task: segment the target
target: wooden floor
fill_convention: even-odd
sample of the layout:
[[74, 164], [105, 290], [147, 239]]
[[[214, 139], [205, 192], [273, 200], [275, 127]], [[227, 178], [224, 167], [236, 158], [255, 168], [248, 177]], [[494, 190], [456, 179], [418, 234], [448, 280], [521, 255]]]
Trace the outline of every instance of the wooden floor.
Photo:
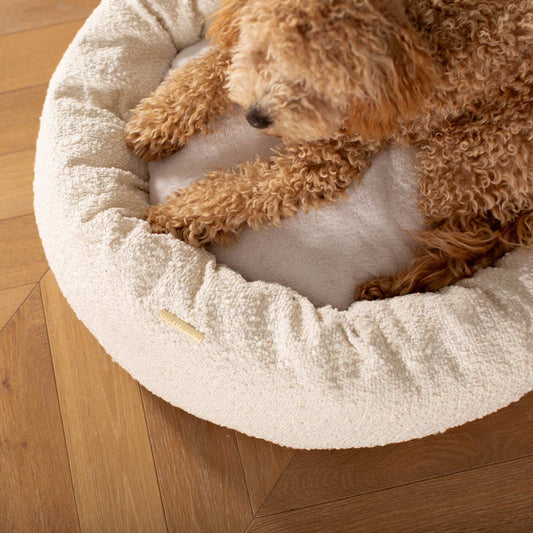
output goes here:
[[3, 0], [0, 26], [0, 531], [14, 532], [245, 532], [380, 532], [533, 532], [533, 394], [496, 414], [440, 435], [380, 448], [339, 451], [293, 451], [194, 418], [156, 398], [114, 364], [73, 313], [59, 291], [43, 255], [32, 212], [32, 169], [39, 116], [49, 77], [70, 40], [97, 2], [93, 0]]

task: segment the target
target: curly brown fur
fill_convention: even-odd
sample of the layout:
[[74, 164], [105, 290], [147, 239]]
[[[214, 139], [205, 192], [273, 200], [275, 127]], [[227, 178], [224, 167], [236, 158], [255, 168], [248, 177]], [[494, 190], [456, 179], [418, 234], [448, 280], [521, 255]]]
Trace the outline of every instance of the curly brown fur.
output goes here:
[[340, 138], [332, 140], [303, 143], [286, 143], [282, 150], [266, 161], [259, 160], [243, 163], [231, 171], [219, 170], [209, 173], [207, 178], [172, 194], [165, 203], [153, 206], [148, 211], [148, 220], [155, 231], [169, 232], [191, 244], [198, 246], [211, 242], [226, 244], [235, 239], [239, 231], [247, 225], [257, 230], [264, 225], [280, 226], [282, 219], [292, 217], [301, 209], [306, 211], [337, 199], [352, 182], [363, 176], [370, 163], [370, 156], [378, 150], [378, 145], [371, 147], [352, 140]]
[[128, 121], [125, 133], [126, 143], [142, 160], [151, 161], [169, 155], [184, 146], [190, 138], [200, 133], [208, 134], [208, 122], [229, 113], [234, 107], [223, 88], [226, 78], [225, 74], [230, 61], [230, 54], [212, 50], [199, 57], [193, 59], [181, 69], [172, 71], [167, 78], [157, 89], [151, 97], [143, 99], [135, 109], [132, 118]]
[[182, 146], [194, 134], [206, 131], [208, 121], [229, 111], [233, 102], [260, 115], [267, 134], [283, 137], [286, 146], [270, 159], [244, 163], [232, 171], [217, 170], [196, 184], [174, 194], [166, 203], [148, 209], [148, 218], [155, 231], [170, 232], [195, 245], [230, 241], [244, 227], [278, 223], [303, 208], [317, 207], [340, 196], [352, 181], [359, 180], [368, 166], [370, 157], [391, 141], [416, 146], [419, 173], [419, 205], [428, 229], [416, 236], [420, 248], [407, 271], [366, 283], [357, 289], [355, 297], [370, 299], [439, 289], [491, 265], [505, 253], [516, 248], [533, 244], [533, 106], [533, 0], [225, 0], [209, 31], [218, 45], [208, 55], [184, 67], [139, 105], [128, 129], [128, 143], [144, 158], [160, 157]]

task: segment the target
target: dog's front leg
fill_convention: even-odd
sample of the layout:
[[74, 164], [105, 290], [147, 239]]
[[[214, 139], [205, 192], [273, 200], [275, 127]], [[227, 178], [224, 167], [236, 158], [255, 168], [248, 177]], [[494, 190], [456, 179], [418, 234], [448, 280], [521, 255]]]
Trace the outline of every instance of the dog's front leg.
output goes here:
[[154, 232], [168, 232], [195, 246], [201, 246], [211, 242], [227, 245], [246, 225], [258, 230], [263, 225], [279, 226], [284, 218], [292, 217], [301, 209], [306, 211], [337, 199], [354, 180], [358, 180], [370, 165], [370, 156], [378, 150], [379, 146], [367, 146], [355, 141], [340, 139], [302, 144], [289, 144], [268, 160], [259, 160], [244, 163], [232, 170], [218, 170], [209, 174], [207, 178], [171, 195], [166, 202], [149, 208], [146, 216]]
[[178, 150], [186, 144], [190, 138], [200, 133], [207, 133], [207, 122], [227, 114], [234, 107], [227, 97], [227, 92], [224, 86], [226, 79], [225, 73], [230, 61], [229, 53], [214, 47], [202, 55], [191, 60], [184, 66], [171, 72], [166, 80], [149, 96], [141, 101], [134, 110], [133, 115], [126, 125], [125, 134], [126, 143], [140, 158], [149, 161], [164, 157]]

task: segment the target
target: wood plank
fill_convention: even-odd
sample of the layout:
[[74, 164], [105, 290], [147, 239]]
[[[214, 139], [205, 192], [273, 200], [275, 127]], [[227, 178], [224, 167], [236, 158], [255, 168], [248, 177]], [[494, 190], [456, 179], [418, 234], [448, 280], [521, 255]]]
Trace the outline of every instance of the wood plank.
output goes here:
[[26, 285], [18, 287], [10, 289], [0, 290], [0, 330], [2, 330], [9, 320], [15, 313], [19, 307], [27, 297], [32, 289], [34, 288], [34, 285]]
[[531, 532], [533, 524], [533, 456], [467, 471], [413, 484], [270, 516], [257, 518], [251, 525], [247, 533], [321, 533], [328, 531], [339, 533], [412, 533], [487, 532], [510, 533]]
[[295, 452], [294, 450], [271, 443], [263, 440], [250, 437], [241, 433], [236, 432], [237, 442], [238, 445], [253, 513], [257, 512], [288, 465]]
[[29, 214], [33, 213], [33, 192], [32, 188], [33, 178], [33, 170], [35, 155], [35, 150], [26, 150], [0, 156], [0, 189], [2, 193], [0, 197], [0, 220]]
[[94, 338], [75, 316], [62, 295], [51, 272], [42, 279], [41, 286], [60, 403], [80, 522], [82, 532], [105, 531], [129, 531], [156, 532], [167, 531], [138, 384], [107, 355]]
[[2, 11], [2, 17], [0, 17], [0, 35], [28, 30], [79, 19], [85, 19], [98, 4], [100, 0], [18, 0], [15, 2], [11, 0], [2, 0], [0, 3]]
[[0, 94], [0, 154], [4, 154], [21, 150], [31, 149], [35, 147], [39, 126], [39, 121], [47, 89], [47, 85], [41, 85], [39, 86]]
[[37, 283], [47, 268], [47, 263], [33, 215], [29, 215], [0, 221], [0, 257], [0, 290], [28, 284]]
[[79, 531], [76, 508], [62, 426], [39, 289], [38, 286], [0, 336], [0, 469], [2, 482], [0, 486], [0, 514], [2, 531], [24, 532], [37, 531]]
[[0, 36], [0, 92], [11, 91], [22, 88], [48, 83], [50, 78], [63, 54], [79, 29], [84, 21], [76, 21], [30, 31]]
[[142, 389], [146, 415], [169, 531], [195, 533], [243, 532], [250, 520], [252, 515], [237, 447], [233, 431], [196, 418], [174, 407], [153, 395], [146, 389]]
[[267, 515], [387, 488], [528, 455], [533, 453], [533, 391], [521, 400], [496, 413], [441, 434], [407, 442], [374, 448], [333, 451], [322, 450], [310, 451], [298, 451], [260, 511], [259, 515]]

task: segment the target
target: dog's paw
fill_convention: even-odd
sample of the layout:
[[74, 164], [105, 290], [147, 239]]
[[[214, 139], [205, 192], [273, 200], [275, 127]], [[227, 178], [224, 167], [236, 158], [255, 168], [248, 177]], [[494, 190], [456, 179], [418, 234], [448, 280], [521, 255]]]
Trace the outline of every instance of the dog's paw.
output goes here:
[[225, 219], [215, 216], [207, 216], [200, 214], [187, 213], [183, 210], [176, 211], [165, 204], [159, 204], [148, 208], [146, 212], [146, 217], [154, 233], [169, 233], [192, 246], [199, 247], [205, 246], [211, 243], [223, 245], [226, 245], [235, 239], [235, 232], [229, 231], [225, 224]]
[[125, 138], [126, 144], [137, 156], [146, 161], [152, 161], [169, 155], [179, 150], [183, 145], [182, 139], [183, 135], [180, 131], [180, 125], [168, 117], [166, 118], [155, 110], [151, 110], [146, 112], [141, 112], [133, 115], [126, 125], [125, 130]]
[[355, 301], [364, 300], [377, 300], [397, 296], [392, 289], [392, 278], [388, 277], [383, 277], [366, 282], [358, 286], [355, 291]]

